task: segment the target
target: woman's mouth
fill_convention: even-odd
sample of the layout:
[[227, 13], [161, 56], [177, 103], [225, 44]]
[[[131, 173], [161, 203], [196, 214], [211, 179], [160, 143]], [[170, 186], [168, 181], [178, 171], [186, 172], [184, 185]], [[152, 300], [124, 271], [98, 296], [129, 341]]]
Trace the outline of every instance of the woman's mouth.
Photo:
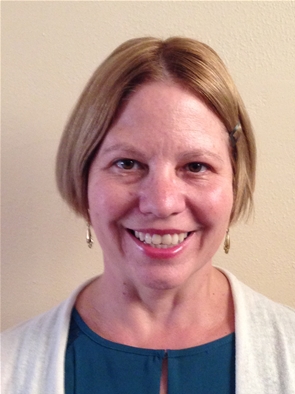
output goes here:
[[165, 234], [162, 235], [158, 234], [145, 233], [145, 232], [131, 230], [131, 233], [139, 240], [143, 243], [155, 248], [165, 249], [175, 247], [175, 246], [180, 244], [188, 237], [190, 233], [188, 232]]

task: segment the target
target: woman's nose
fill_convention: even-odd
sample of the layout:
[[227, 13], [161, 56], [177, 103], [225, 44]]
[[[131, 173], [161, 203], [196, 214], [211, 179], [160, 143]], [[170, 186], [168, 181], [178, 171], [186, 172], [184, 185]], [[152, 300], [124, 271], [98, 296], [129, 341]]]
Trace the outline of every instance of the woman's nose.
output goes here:
[[163, 218], [180, 213], [185, 209], [185, 200], [184, 191], [180, 184], [181, 182], [177, 175], [171, 171], [163, 170], [148, 175], [141, 185], [140, 191], [139, 206], [140, 211], [145, 214], [151, 214], [159, 218]]

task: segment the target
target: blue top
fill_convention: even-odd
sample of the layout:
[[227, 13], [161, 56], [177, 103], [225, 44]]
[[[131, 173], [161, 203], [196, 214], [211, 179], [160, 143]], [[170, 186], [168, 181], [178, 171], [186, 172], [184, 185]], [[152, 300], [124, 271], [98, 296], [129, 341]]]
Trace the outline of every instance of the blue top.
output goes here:
[[182, 393], [189, 394], [235, 394], [235, 333], [206, 344], [181, 350], [157, 350], [134, 347], [120, 344], [104, 339], [92, 331], [81, 318], [76, 309], [73, 309], [66, 352], [65, 371], [65, 394], [159, 394], [160, 382], [163, 359], [168, 358], [168, 394], [178, 394]]

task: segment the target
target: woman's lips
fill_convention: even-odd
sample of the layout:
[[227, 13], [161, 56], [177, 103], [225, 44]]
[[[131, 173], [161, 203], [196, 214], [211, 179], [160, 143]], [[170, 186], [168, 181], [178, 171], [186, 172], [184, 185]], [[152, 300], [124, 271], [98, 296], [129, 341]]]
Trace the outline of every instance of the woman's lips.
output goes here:
[[130, 230], [128, 232], [132, 237], [135, 242], [140, 248], [143, 251], [149, 256], [155, 258], [166, 258], [173, 257], [183, 249], [187, 242], [186, 241], [193, 232], [178, 232], [172, 231], [168, 233], [163, 231], [159, 235], [159, 231], [155, 232], [151, 230], [146, 231]]
[[184, 241], [184, 239], [188, 237], [188, 232], [175, 233], [175, 232], [163, 234], [163, 235], [156, 233], [148, 232], [134, 231], [134, 234], [136, 238], [145, 243], [148, 244], [153, 247], [160, 248], [167, 248], [175, 246]]

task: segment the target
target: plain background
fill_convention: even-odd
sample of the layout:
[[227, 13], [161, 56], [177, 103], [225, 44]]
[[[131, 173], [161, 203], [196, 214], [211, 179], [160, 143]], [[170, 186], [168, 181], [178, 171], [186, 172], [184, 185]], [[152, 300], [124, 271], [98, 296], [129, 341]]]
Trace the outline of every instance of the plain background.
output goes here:
[[295, 273], [295, 158], [295, 2], [266, 2], [196, 1], [124, 2], [84, 1], [56, 2], [7, 2], [2, 3], [2, 234], [2, 317], [3, 329], [46, 310], [61, 301], [79, 284], [103, 271], [102, 255], [97, 242], [91, 251], [85, 244], [85, 223], [74, 215], [61, 200], [56, 190], [54, 175], [54, 166], [57, 147], [64, 125], [83, 87], [96, 67], [117, 45], [130, 38], [149, 35], [164, 38], [173, 35], [192, 37], [211, 45], [225, 61], [243, 97], [255, 128], [258, 148], [258, 165], [255, 218], [248, 223], [236, 225], [231, 231], [231, 249], [229, 255], [224, 255], [222, 248], [216, 257], [215, 264], [229, 269], [248, 285], [275, 300], [295, 307], [294, 285]]

